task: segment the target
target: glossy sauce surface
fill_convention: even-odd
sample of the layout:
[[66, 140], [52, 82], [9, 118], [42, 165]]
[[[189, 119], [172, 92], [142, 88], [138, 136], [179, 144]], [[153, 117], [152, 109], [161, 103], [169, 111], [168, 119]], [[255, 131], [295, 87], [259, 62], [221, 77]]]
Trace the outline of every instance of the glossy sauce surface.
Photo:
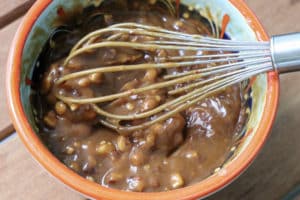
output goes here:
[[[147, 128], [124, 135], [103, 126], [99, 123], [100, 116], [88, 105], [67, 104], [58, 100], [55, 96], [57, 92], [68, 96], [81, 97], [94, 97], [141, 87], [162, 81], [162, 76], [207, 66], [196, 65], [183, 68], [164, 70], [148, 69], [150, 70], [101, 74], [97, 73], [65, 82], [61, 87], [54, 87], [54, 82], [63, 75], [88, 68], [124, 64], [150, 63], [171, 56], [177, 56], [201, 54], [208, 54], [207, 52], [169, 51], [159, 50], [148, 52], [118, 48], [107, 48], [85, 53], [72, 59], [68, 66], [63, 66], [62, 62], [70, 49], [81, 37], [93, 30], [121, 22], [135, 22], [163, 27], [167, 29], [194, 34], [210, 35], [210, 29], [204, 19], [195, 12], [191, 12], [185, 7], [181, 6], [182, 12], [185, 17], [179, 18], [171, 16], [162, 3], [149, 4], [142, 1], [108, 1], [101, 6], [85, 11], [67, 30], [52, 38], [56, 45], [46, 47], [39, 60], [40, 69], [35, 72], [36, 78], [36, 86], [33, 90], [33, 102], [36, 108], [36, 115], [40, 136], [52, 152], [71, 169], [90, 180], [105, 186], [129, 191], [148, 192], [169, 190], [187, 186], [200, 181], [213, 173], [215, 169], [221, 166], [227, 158], [235, 137], [241, 130], [246, 120], [240, 85], [229, 87], [220, 92], [202, 100], [195, 105], [163, 122], [157, 123]], [[177, 97], [168, 95], [166, 89], [155, 89], [141, 94], [119, 99], [108, 104], [101, 105], [103, 109], [116, 114], [130, 114], [143, 112], [154, 108]], [[129, 36], [122, 39], [124, 41], [139, 41], [152, 40], [152, 37], [137, 37]], [[93, 17], [100, 13], [106, 13], [100, 17]], [[137, 120], [131, 124], [140, 124]]]

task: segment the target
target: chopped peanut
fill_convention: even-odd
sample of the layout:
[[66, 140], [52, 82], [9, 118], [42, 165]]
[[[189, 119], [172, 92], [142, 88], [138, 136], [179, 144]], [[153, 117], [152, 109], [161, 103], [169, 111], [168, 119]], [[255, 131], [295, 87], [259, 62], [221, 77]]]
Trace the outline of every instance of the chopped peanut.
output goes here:
[[148, 69], [145, 74], [144, 79], [148, 81], [155, 81], [155, 80], [157, 76], [157, 74], [158, 74], [156, 69]]
[[114, 183], [119, 181], [123, 179], [124, 176], [120, 173], [114, 172], [113, 172], [109, 174], [108, 177], [108, 182], [110, 183]]
[[43, 119], [46, 125], [52, 128], [54, 128], [56, 126], [57, 120], [54, 112], [52, 111], [51, 111], [43, 118], [45, 119]]
[[127, 142], [125, 137], [123, 136], [119, 136], [117, 139], [117, 144], [118, 150], [122, 151], [123, 153], [127, 148]]
[[182, 187], [184, 185], [184, 181], [182, 177], [179, 173], [175, 173], [171, 175], [170, 182], [173, 189], [176, 189]]
[[67, 108], [66, 104], [60, 101], [58, 101], [55, 105], [55, 109], [58, 114], [61, 115], [62, 115], [66, 112]]
[[91, 176], [86, 176], [86, 179], [90, 181], [95, 182], [95, 179]]
[[189, 159], [194, 159], [198, 157], [198, 153], [195, 151], [188, 151], [187, 153], [186, 151], [185, 157]]
[[85, 78], [80, 78], [77, 82], [77, 84], [81, 87], [86, 87], [90, 85], [90, 81], [89, 78], [83, 77]]
[[126, 108], [130, 111], [134, 110], [135, 107], [133, 103], [128, 102], [127, 104], [126, 102]]
[[75, 151], [75, 149], [71, 146], [66, 146], [66, 152], [68, 155], [72, 155]]
[[102, 81], [102, 77], [103, 79], [102, 73], [94, 73], [89, 75], [89, 80], [93, 83], [101, 83]]
[[97, 153], [101, 155], [108, 154], [115, 150], [115, 148], [113, 144], [111, 142], [101, 141], [99, 145], [97, 145], [96, 150]]
[[80, 171], [80, 167], [78, 162], [71, 162], [70, 166], [69, 164], [69, 168], [70, 168], [75, 171], [78, 172]]
[[69, 106], [71, 111], [76, 111], [80, 106], [80, 105], [72, 103], [70, 106]]
[[143, 151], [139, 150], [136, 150], [130, 153], [130, 158], [129, 158], [132, 165], [139, 166], [143, 165], [145, 163], [145, 159], [146, 159]]
[[144, 182], [141, 178], [142, 177], [133, 177], [135, 178], [130, 178], [128, 181], [128, 185], [130, 190], [132, 191], [139, 192], [143, 191], [144, 187], [145, 187], [145, 183]]

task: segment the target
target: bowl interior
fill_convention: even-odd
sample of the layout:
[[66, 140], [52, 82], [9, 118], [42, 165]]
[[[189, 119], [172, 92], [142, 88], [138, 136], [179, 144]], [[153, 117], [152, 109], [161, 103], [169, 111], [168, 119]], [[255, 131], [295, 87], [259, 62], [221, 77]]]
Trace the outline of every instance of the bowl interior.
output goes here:
[[[62, 8], [67, 13], [75, 9], [83, 8], [93, 4], [97, 5], [103, 1], [93, 0], [88, 1], [84, 0], [73, 0], [73, 1], [57, 0], [49, 1], [49, 4], [37, 18], [30, 30], [25, 42], [21, 60], [21, 74], [19, 87], [21, 99], [22, 107], [32, 129], [37, 133], [37, 129], [35, 123], [32, 106], [30, 102], [30, 85], [26, 84], [28, 78], [31, 79], [36, 60], [48, 38], [50, 34], [57, 26], [56, 22], [59, 17], [58, 10]], [[249, 115], [249, 119], [242, 133], [240, 133], [240, 139], [236, 147], [232, 148], [232, 153], [225, 164], [220, 168], [210, 177], [207, 179], [213, 178], [213, 176], [224, 176], [224, 172], [229, 174], [235, 172], [226, 171], [226, 167], [236, 158], [243, 154], [255, 135], [263, 116], [264, 107], [266, 103], [268, 91], [268, 74], [262, 74], [255, 79], [247, 95], [247, 103]], [[219, 27], [225, 14], [229, 15], [231, 20], [227, 28], [226, 33], [234, 40], [242, 40], [249, 41], [262, 40], [257, 35], [243, 15], [229, 0], [181, 0], [182, 3], [196, 8], [204, 17], [211, 18]], [[246, 83], [244, 86], [247, 87]]]

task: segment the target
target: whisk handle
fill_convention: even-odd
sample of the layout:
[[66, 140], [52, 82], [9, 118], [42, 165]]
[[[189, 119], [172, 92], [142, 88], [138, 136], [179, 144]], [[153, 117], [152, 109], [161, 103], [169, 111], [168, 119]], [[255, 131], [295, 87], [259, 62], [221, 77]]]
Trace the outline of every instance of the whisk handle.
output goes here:
[[271, 52], [273, 64], [274, 68], [280, 73], [283, 73], [296, 71], [300, 71], [300, 34], [299, 32], [297, 33], [293, 33], [281, 35], [273, 36], [271, 39]]

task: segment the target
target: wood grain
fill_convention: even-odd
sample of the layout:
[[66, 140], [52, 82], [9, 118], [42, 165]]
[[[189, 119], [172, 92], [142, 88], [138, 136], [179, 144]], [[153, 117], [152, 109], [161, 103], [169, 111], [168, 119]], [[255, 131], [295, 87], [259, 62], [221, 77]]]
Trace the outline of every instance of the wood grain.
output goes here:
[[0, 87], [0, 112], [1, 110], [0, 119], [0, 140], [12, 132], [11, 123], [9, 116], [6, 100], [5, 82], [6, 64], [10, 46], [17, 28], [20, 23], [21, 19], [20, 19], [6, 27], [0, 30], [1, 45], [0, 52], [0, 85], [3, 87]]
[[5, 127], [0, 130], [0, 141], [1, 141], [10, 135], [14, 133], [15, 129], [13, 125], [14, 124], [9, 124], [9, 125]]
[[[4, 86], [0, 88], [0, 109], [1, 113], [0, 118], [0, 141], [7, 136], [13, 132], [13, 127], [9, 118], [6, 100], [5, 99], [5, 83], [6, 63], [9, 50], [13, 37], [19, 24], [21, 20], [16, 20], [26, 12], [35, 1], [36, 0], [1, 0], [0, 3], [0, 36], [1, 40], [0, 59], [0, 85]], [[6, 27], [4, 26], [9, 25]]]
[[[17, 27], [20, 23], [20, 20], [16, 20], [20, 17], [28, 10], [35, 1], [36, 0], [1, 0], [0, 3], [0, 36], [1, 40], [0, 61], [0, 83], [3, 87], [0, 88], [0, 103], [1, 101], [0, 108], [1, 112], [0, 119], [0, 141], [7, 136], [12, 133], [13, 127], [11, 124], [8, 113], [7, 106], [5, 99], [5, 71], [7, 58], [11, 42], [16, 31]], [[9, 25], [6, 27], [4, 26]]]
[[14, 21], [26, 13], [26, 12], [32, 5], [35, 1], [36, 0], [1, 0], [0, 4], [0, 8], [2, 8], [1, 12], [0, 13], [0, 29]]
[[300, 7], [300, 0], [276, 0], [278, 1], [270, 0], [246, 0], [246, 2], [249, 6], [255, 13], [270, 35], [281, 34], [291, 32], [300, 32], [300, 26], [299, 19], [300, 15], [299, 11]]
[[77, 193], [71, 190], [62, 184], [58, 182], [55, 178], [51, 176], [35, 161], [27, 151], [16, 134], [1, 142], [0, 149], [0, 200], [11, 200], [15, 199], [30, 200], [83, 200], [84, 198]]

